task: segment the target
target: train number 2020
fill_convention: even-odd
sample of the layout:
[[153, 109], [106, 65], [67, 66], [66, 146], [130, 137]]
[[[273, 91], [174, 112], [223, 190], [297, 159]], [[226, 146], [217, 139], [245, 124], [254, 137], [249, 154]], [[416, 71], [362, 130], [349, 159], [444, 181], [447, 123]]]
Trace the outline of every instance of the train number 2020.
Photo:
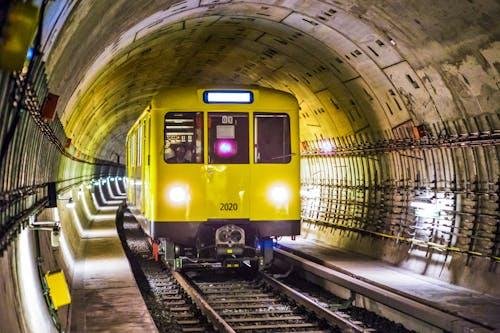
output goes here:
[[237, 203], [233, 203], [227, 202], [229, 203], [220, 203], [220, 211], [237, 211], [238, 209], [238, 205]]

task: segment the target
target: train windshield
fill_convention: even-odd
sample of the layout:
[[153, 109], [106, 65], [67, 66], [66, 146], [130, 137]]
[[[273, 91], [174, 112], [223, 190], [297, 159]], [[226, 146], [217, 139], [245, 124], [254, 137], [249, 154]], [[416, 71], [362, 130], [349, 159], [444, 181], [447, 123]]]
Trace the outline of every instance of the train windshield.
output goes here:
[[255, 146], [255, 163], [289, 163], [291, 159], [290, 132], [290, 127], [289, 116], [286, 114], [277, 114], [263, 113], [263, 114], [254, 114]]
[[209, 143], [208, 147], [209, 153], [209, 164], [245, 164], [249, 163], [249, 129], [248, 114], [240, 113], [209, 113], [208, 124], [208, 129]]
[[203, 113], [199, 112], [169, 112], [165, 115], [164, 128], [164, 160], [168, 163], [203, 163]]

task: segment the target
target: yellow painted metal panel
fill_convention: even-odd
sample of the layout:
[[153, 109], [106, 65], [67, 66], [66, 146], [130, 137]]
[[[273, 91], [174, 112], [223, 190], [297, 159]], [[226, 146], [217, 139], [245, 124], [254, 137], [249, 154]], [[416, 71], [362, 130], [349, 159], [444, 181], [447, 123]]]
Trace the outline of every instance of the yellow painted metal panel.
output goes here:
[[[206, 198], [204, 182], [205, 182], [205, 172], [203, 164], [176, 164], [168, 165], [162, 161], [157, 167], [158, 172], [157, 177], [153, 177], [156, 183], [157, 191], [154, 195], [154, 204], [153, 213], [148, 217], [152, 220], [157, 221], [176, 221], [180, 222], [187, 221], [201, 221], [206, 220]], [[175, 187], [184, 189], [187, 193], [188, 199], [186, 203], [174, 203], [169, 200], [169, 192]]]
[[[282, 165], [274, 165], [256, 164], [252, 166], [251, 197], [252, 208], [251, 213], [252, 220], [260, 221], [271, 220], [300, 220], [300, 182], [297, 175], [299, 170], [298, 161], [292, 161], [290, 164]], [[284, 189], [289, 197], [285, 202], [273, 202], [271, 196], [274, 188], [280, 188]]]
[[65, 277], [64, 272], [61, 270], [57, 271], [51, 272], [50, 271], [46, 273], [45, 278], [46, 283], [49, 289], [49, 294], [53, 305], [56, 310], [63, 306], [67, 305], [71, 303], [71, 298], [70, 293]]
[[211, 219], [242, 219], [249, 218], [250, 214], [249, 197], [250, 190], [249, 185], [250, 185], [249, 172], [250, 166], [247, 164], [241, 165], [219, 164], [207, 165], [206, 181], [205, 179], [206, 189], [206, 195], [207, 205], [206, 218]]
[[[150, 107], [141, 116], [129, 132], [127, 142], [137, 131], [139, 125], [148, 112], [151, 120], [150, 146], [144, 150], [150, 153], [149, 178], [131, 164], [127, 165], [128, 174], [132, 182], [141, 182], [142, 186], [149, 189], [143, 198], [151, 208], [145, 210], [145, 217], [151, 221], [170, 223], [175, 222], [202, 222], [208, 219], [248, 219], [252, 221], [265, 220], [300, 220], [299, 134], [297, 101], [290, 94], [260, 87], [231, 87], [227, 89], [250, 89], [254, 94], [254, 101], [250, 104], [207, 104], [203, 102], [203, 92], [213, 87], [203, 88], [188, 87], [169, 89], [159, 92], [153, 99]], [[208, 164], [208, 116], [210, 112], [241, 112], [249, 114], [249, 164]], [[202, 112], [204, 121], [204, 163], [173, 164], [164, 162], [164, 126], [166, 112]], [[254, 113], [267, 113], [288, 113], [290, 120], [291, 150], [292, 154], [291, 161], [285, 164], [254, 164]], [[286, 204], [277, 204], [269, 200], [269, 191], [276, 185], [286, 188], [290, 196]], [[188, 196], [187, 202], [173, 204], [169, 198], [169, 192], [173, 187], [182, 189]], [[237, 203], [238, 209], [221, 209], [221, 205], [227, 203]]]

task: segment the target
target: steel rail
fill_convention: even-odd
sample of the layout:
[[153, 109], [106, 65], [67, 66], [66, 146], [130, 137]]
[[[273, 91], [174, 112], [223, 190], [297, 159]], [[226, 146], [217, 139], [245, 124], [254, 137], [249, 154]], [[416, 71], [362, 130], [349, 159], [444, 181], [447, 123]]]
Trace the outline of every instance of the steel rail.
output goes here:
[[262, 273], [261, 275], [264, 281], [287, 296], [295, 301], [296, 303], [301, 305], [314, 312], [319, 317], [340, 328], [344, 332], [366, 332], [367, 330], [360, 326], [355, 324], [336, 313], [326, 308], [322, 307], [309, 298], [279, 281], [268, 274]]
[[200, 310], [207, 318], [215, 328], [217, 328], [219, 332], [230, 333], [236, 333], [236, 331], [215, 311], [203, 297], [186, 279], [181, 273], [173, 271], [172, 269], [171, 273], [172, 275], [183, 289], [190, 297], [196, 304]]
[[275, 257], [290, 262], [296, 267], [304, 271], [309, 272], [327, 281], [332, 282], [366, 297], [372, 300], [397, 310], [421, 321], [441, 329], [452, 332], [491, 332], [493, 328], [469, 320], [447, 312], [416, 300], [407, 295], [402, 295], [369, 282], [361, 280], [332, 268], [324, 266], [312, 261], [279, 248], [274, 248]]

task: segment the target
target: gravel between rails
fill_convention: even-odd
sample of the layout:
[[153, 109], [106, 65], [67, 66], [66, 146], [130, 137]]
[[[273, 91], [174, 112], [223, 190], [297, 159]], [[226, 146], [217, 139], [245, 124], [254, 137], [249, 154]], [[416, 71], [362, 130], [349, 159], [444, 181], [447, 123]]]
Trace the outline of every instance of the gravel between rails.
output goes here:
[[[298, 306], [262, 281], [255, 275], [239, 271], [191, 271], [184, 274], [199, 291], [214, 310], [237, 332], [339, 332], [340, 330], [317, 318], [305, 309]], [[146, 236], [133, 216], [125, 211], [119, 210], [117, 214], [117, 227], [119, 236], [144, 300], [157, 327], [160, 332], [214, 332], [213, 326], [209, 323], [172, 275], [170, 271], [163, 263], [154, 261]], [[351, 305], [349, 301], [343, 300], [313, 284], [293, 274], [281, 281], [306, 296], [314, 302], [332, 311], [342, 312], [342, 317], [363, 326], [365, 332], [387, 332], [408, 333], [412, 332], [400, 325], [364, 309]]]
[[160, 332], [213, 332], [212, 326], [207, 323], [204, 317], [179, 286], [168, 270], [162, 263], [154, 261], [147, 240], [146, 236], [132, 215], [128, 212], [121, 211], [117, 212], [117, 227], [119, 236], [129, 261], [138, 286], [148, 309], [157, 327]]
[[292, 273], [286, 278], [281, 281], [303, 294], [321, 306], [330, 310], [344, 313], [347, 318], [352, 321], [364, 326], [367, 332], [378, 332], [383, 333], [387, 332], [402, 333], [415, 333], [415, 331], [409, 330], [400, 324], [378, 315], [375, 313], [360, 307], [354, 306], [351, 300], [342, 299], [314, 284]]

